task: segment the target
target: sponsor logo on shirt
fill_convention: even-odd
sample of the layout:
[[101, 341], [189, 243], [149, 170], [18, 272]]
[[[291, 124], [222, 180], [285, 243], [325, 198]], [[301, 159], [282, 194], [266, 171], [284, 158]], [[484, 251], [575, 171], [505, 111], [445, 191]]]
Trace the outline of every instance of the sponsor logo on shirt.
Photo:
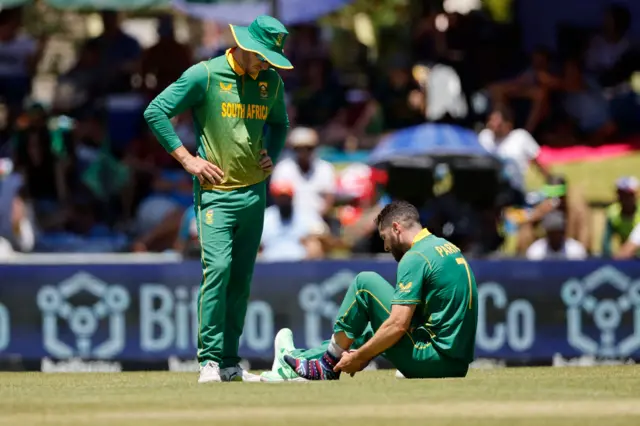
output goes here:
[[400, 292], [409, 292], [412, 286], [412, 282], [410, 282], [406, 284], [400, 283], [398, 285]]
[[220, 91], [226, 93], [230, 93], [233, 86], [232, 83], [227, 83], [221, 82], [219, 83], [220, 87]]

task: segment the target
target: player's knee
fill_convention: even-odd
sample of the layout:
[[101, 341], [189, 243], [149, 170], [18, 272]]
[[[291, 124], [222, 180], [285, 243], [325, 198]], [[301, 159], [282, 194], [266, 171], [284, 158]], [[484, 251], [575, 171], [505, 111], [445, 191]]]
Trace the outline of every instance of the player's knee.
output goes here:
[[358, 289], [366, 288], [375, 282], [380, 280], [384, 280], [379, 274], [371, 271], [365, 271], [359, 273], [356, 277], [353, 283]]
[[224, 276], [229, 274], [230, 270], [230, 261], [223, 256], [217, 256], [209, 262], [205, 262], [205, 274], [217, 275], [220, 276], [220, 275]]

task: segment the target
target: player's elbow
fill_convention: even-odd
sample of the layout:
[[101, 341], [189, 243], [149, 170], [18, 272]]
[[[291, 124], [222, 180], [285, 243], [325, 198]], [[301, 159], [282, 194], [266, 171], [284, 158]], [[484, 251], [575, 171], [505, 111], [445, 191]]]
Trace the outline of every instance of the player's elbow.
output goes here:
[[158, 108], [157, 107], [154, 103], [155, 102], [151, 102], [144, 111], [143, 116], [146, 122], [150, 124], [150, 123], [154, 122], [159, 112]]
[[391, 323], [390, 324], [390, 328], [392, 329], [393, 333], [400, 336], [409, 331], [410, 325], [410, 321], [405, 321], [404, 319], [398, 318], [396, 319], [392, 319]]

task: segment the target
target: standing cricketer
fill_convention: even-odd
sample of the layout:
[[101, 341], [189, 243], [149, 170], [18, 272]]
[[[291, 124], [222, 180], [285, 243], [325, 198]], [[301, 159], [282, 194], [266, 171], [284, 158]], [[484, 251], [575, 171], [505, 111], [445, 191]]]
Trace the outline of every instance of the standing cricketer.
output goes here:
[[[238, 347], [244, 324], [254, 266], [261, 238], [266, 200], [266, 180], [284, 145], [288, 126], [283, 83], [279, 75], [273, 68], [291, 69], [292, 65], [282, 52], [288, 32], [278, 20], [269, 16], [260, 16], [248, 27], [230, 26], [238, 47], [227, 50], [225, 55], [194, 65], [150, 103], [144, 115], [147, 122], [161, 144], [194, 178], [194, 199], [200, 244], [203, 275], [197, 302], [198, 328], [198, 360], [200, 364], [200, 383], [222, 381], [258, 381], [258, 377], [239, 368]], [[169, 120], [187, 109], [191, 110], [198, 142], [197, 156], [192, 156], [182, 145]]]
[[263, 381], [296, 380], [297, 377], [308, 380], [336, 380], [344, 372], [352, 375], [361, 370], [376, 356], [383, 355], [407, 378], [465, 377], [474, 355], [478, 310], [476, 281], [467, 262], [457, 247], [446, 240], [435, 236], [421, 227], [417, 209], [407, 202], [394, 202], [383, 208], [376, 221], [386, 250], [391, 252], [398, 263], [396, 288], [373, 272], [361, 272], [348, 289], [339, 311], [332, 338], [321, 347], [302, 351], [294, 349], [290, 330], [281, 330], [276, 337], [276, 357], [273, 370], [263, 375]]

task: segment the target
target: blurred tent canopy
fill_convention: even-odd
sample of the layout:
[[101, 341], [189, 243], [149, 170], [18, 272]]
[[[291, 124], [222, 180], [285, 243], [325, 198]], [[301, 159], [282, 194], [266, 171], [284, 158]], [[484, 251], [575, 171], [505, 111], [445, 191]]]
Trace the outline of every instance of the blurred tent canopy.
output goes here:
[[[164, 7], [171, 6], [187, 15], [205, 20], [247, 25], [257, 16], [264, 14], [276, 14], [281, 21], [286, 24], [295, 24], [313, 21], [352, 2], [354, 0], [324, 0], [320, 1], [298, 0], [42, 0], [54, 8], [65, 9], [122, 10], [122, 11], [156, 7]], [[34, 2], [36, 0], [0, 0], [0, 10], [19, 6]]]
[[462, 200], [477, 205], [487, 206], [493, 203], [499, 191], [498, 173], [500, 169], [500, 162], [480, 144], [478, 137], [473, 131], [457, 126], [446, 124], [427, 123], [394, 132], [382, 141], [373, 151], [368, 160], [369, 165], [385, 169], [388, 173], [389, 179], [386, 189], [391, 197], [408, 200], [416, 205], [423, 205], [430, 198], [450, 191]]
[[[152, 7], [165, 6], [170, 4], [170, 0], [42, 0], [52, 7], [63, 9], [83, 9], [106, 10], [131, 10]], [[24, 5], [35, 2], [35, 0], [0, 0], [0, 10]]]
[[475, 158], [492, 161], [493, 157], [479, 142], [477, 134], [470, 130], [457, 126], [446, 124], [428, 123], [396, 131], [387, 136], [373, 151], [367, 161], [372, 165], [381, 165], [402, 159], [409, 159], [420, 162], [419, 158], [436, 158], [459, 157]]
[[249, 25], [255, 17], [264, 14], [273, 14], [274, 9], [279, 20], [288, 25], [314, 21], [319, 18], [343, 7], [354, 0], [323, 0], [319, 1], [301, 0], [276, 0], [275, 5], [273, 0], [246, 0], [242, 1], [232, 0], [172, 0], [172, 4], [175, 8], [188, 15], [206, 20], [226, 22], [242, 25]]

